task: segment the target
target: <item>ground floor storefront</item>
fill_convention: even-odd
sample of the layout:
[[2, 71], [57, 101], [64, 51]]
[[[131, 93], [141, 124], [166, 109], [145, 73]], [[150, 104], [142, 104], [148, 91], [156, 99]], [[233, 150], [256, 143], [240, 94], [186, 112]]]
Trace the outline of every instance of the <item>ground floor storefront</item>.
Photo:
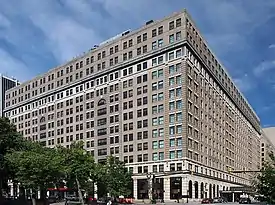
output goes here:
[[241, 186], [235, 184], [223, 181], [220, 181], [216, 179], [212, 179], [204, 177], [187, 174], [180, 174], [176, 175], [151, 178], [147, 176], [135, 176], [133, 179], [133, 196], [136, 201], [142, 201], [153, 197], [160, 200], [167, 201], [174, 201], [178, 199], [183, 197], [191, 201], [201, 201], [201, 199], [206, 198], [225, 197], [229, 202], [233, 202], [233, 197], [229, 194], [221, 194], [230, 191], [231, 187], [236, 187]]

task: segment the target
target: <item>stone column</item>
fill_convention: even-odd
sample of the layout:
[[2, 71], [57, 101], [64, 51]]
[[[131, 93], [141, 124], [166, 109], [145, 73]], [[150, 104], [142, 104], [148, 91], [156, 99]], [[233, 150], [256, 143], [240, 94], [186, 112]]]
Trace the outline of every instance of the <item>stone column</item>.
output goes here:
[[192, 201], [195, 201], [195, 182], [196, 181], [192, 180]]
[[10, 196], [13, 197], [14, 195], [14, 184], [11, 182], [9, 182], [10, 192]]
[[152, 190], [153, 192], [152, 185], [153, 187], [153, 182], [152, 177], [148, 179], [147, 178], [148, 184], [148, 192], [149, 200], [151, 200], [153, 195]]
[[137, 179], [133, 179], [133, 194], [136, 201], [138, 198], [138, 183]]
[[209, 194], [209, 187], [208, 183], [204, 183], [204, 198], [208, 198]]
[[97, 184], [95, 182], [94, 184], [94, 198], [98, 199], [97, 188]]
[[182, 177], [182, 195], [188, 195], [188, 187], [189, 189], [188, 183], [187, 176], [183, 176], [185, 177]]
[[19, 197], [20, 193], [20, 184], [18, 182], [17, 187], [17, 197]]
[[165, 201], [170, 200], [170, 178], [168, 177], [164, 177], [164, 202], [167, 202]]

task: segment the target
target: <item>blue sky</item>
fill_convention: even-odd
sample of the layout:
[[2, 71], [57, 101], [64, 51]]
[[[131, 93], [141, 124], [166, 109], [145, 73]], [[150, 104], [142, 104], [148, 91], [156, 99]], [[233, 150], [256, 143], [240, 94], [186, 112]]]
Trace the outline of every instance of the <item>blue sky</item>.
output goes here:
[[263, 127], [275, 125], [275, 13], [275, 0], [269, 0], [148, 0], [19, 0], [9, 0], [1, 1], [0, 12], [0, 72], [17, 78], [22, 81], [28, 80], [70, 59], [76, 55], [88, 50], [95, 45], [125, 30], [138, 28], [147, 21], [153, 19], [159, 19], [183, 8], [187, 8], [212, 49], [227, 69], [260, 117]]

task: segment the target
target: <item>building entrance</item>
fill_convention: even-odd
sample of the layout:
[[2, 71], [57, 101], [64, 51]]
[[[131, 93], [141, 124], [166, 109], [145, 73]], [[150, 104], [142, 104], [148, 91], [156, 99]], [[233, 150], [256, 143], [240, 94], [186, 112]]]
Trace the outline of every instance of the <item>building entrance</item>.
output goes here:
[[181, 198], [182, 194], [182, 178], [180, 177], [171, 177], [170, 180], [170, 199], [174, 199]]

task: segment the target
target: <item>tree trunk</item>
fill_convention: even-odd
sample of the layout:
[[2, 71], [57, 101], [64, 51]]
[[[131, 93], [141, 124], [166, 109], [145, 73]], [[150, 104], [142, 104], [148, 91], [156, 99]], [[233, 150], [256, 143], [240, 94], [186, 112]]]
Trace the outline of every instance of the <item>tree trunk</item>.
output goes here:
[[83, 205], [84, 205], [84, 203], [82, 193], [81, 191], [79, 182], [77, 177], [76, 176], [76, 180], [78, 192], [80, 200], [80, 203]]
[[32, 199], [32, 205], [36, 205], [36, 200], [33, 196]]

